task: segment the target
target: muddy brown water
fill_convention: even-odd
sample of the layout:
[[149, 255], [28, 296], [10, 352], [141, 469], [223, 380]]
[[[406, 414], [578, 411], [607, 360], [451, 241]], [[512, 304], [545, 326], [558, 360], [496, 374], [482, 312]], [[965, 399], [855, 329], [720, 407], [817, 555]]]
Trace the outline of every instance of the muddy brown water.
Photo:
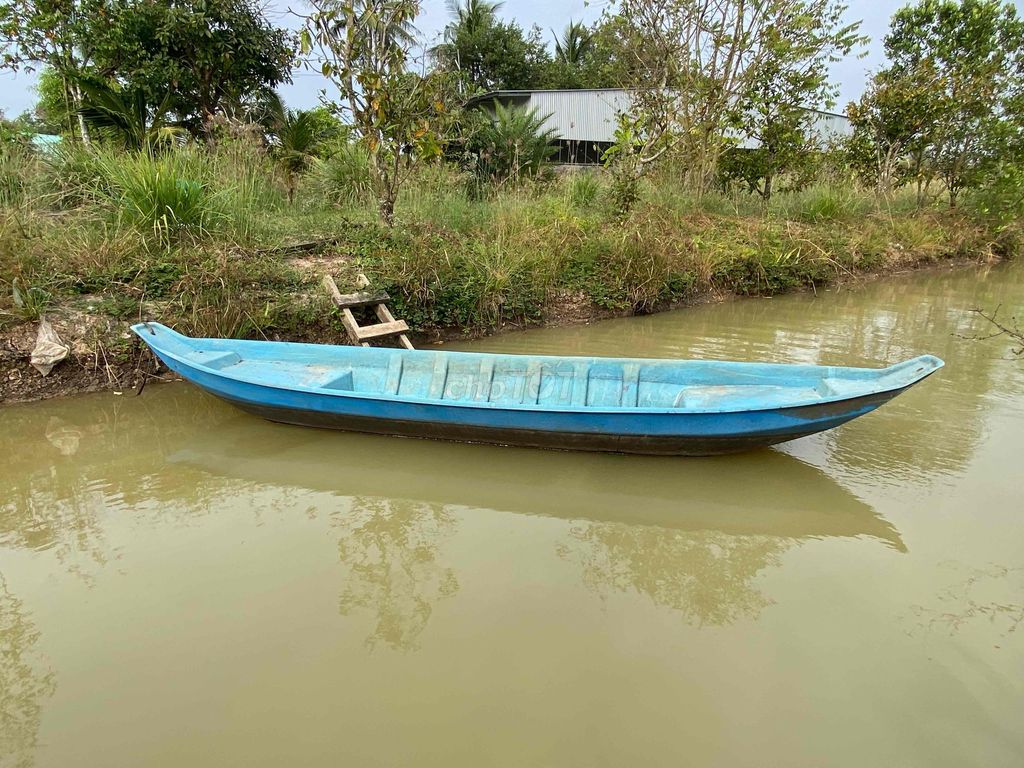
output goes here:
[[968, 310], [982, 306], [1024, 316], [1024, 265], [903, 276], [843, 291], [749, 300], [587, 326], [531, 331], [460, 345], [479, 350], [884, 365], [925, 351], [942, 356], [948, 367], [881, 410], [832, 432], [747, 455], [702, 459], [573, 454], [383, 438], [272, 425], [241, 414], [184, 384], [148, 387], [138, 399], [102, 394], [0, 409], [0, 766], [11, 766], [852, 766], [1017, 766], [1024, 761], [1024, 361], [1011, 359], [1007, 341], [961, 339], [986, 329]]

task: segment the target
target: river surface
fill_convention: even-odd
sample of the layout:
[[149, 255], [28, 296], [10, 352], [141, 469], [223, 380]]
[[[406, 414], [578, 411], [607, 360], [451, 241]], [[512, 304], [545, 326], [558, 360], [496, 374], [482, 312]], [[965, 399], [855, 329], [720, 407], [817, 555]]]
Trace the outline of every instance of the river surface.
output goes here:
[[102, 394], [0, 409], [0, 765], [66, 768], [281, 766], [725, 766], [730, 768], [1020, 766], [1024, 760], [1024, 360], [1012, 359], [1007, 339], [969, 340], [988, 329], [970, 310], [978, 306], [1024, 317], [1024, 265], [915, 274], [834, 291], [732, 302], [647, 317], [517, 333], [459, 346], [484, 351], [713, 358], [875, 366], [927, 352], [945, 358], [947, 368], [883, 408], [835, 431], [748, 455], [703, 459], [574, 454], [384, 438], [273, 425], [239, 413], [185, 384], [150, 386], [138, 397]]

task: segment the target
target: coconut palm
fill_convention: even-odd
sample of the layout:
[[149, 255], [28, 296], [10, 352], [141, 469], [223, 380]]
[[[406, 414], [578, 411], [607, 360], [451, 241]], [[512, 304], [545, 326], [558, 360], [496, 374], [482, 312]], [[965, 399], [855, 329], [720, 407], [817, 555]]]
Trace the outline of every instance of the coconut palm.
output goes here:
[[447, 0], [446, 6], [452, 21], [445, 29], [445, 39], [449, 42], [453, 42], [460, 30], [472, 34], [491, 25], [495, 20], [497, 11], [503, 6], [505, 2], [486, 0]]
[[169, 120], [170, 93], [158, 104], [150, 104], [141, 88], [122, 88], [116, 84], [82, 77], [76, 84], [82, 94], [83, 105], [78, 113], [89, 127], [100, 134], [105, 134], [132, 150], [151, 148], [163, 142], [170, 142], [183, 133], [180, 127]]
[[457, 47], [459, 39], [471, 37], [495, 24], [497, 11], [503, 6], [504, 2], [488, 0], [447, 0], [446, 5], [451, 20], [443, 31], [442, 42], [429, 50], [436, 60], [454, 62], [458, 68], [458, 52]]
[[592, 32], [580, 21], [569, 21], [560, 39], [556, 35], [555, 44], [555, 54], [558, 61], [571, 66], [579, 66], [590, 51], [593, 45]]

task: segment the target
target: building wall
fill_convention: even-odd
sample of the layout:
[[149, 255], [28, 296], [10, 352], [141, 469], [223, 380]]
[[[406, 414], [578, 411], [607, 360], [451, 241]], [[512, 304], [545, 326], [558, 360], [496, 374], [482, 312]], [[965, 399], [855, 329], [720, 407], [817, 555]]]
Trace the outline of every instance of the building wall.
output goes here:
[[613, 142], [619, 113], [629, 112], [632, 100], [628, 91], [610, 89], [604, 90], [560, 91], [538, 91], [530, 93], [527, 103], [529, 107], [536, 107], [540, 115], [551, 114], [546, 125], [555, 128], [563, 140], [603, 142]]
[[[490, 106], [496, 98], [505, 105], [537, 109], [539, 115], [549, 115], [545, 125], [556, 130], [563, 142], [588, 142], [603, 145], [613, 143], [619, 113], [628, 113], [631, 103], [630, 92], [622, 89], [594, 89], [586, 90], [502, 91], [476, 98], [471, 102], [492, 113]], [[822, 141], [852, 134], [852, 128], [847, 116], [813, 110], [819, 115], [815, 121], [815, 128]], [[743, 148], [755, 148], [757, 141], [745, 140], [739, 145]]]

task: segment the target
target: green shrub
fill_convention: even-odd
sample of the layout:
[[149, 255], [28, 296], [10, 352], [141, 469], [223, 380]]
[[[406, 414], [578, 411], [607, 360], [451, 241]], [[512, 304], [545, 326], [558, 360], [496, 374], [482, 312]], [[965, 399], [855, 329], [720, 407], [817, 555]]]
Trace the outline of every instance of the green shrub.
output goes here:
[[583, 290], [595, 304], [608, 309], [625, 310], [639, 313], [650, 312], [663, 303], [681, 298], [691, 291], [697, 283], [698, 275], [684, 235], [677, 223], [665, 217], [662, 212], [642, 211], [638, 209], [619, 226], [609, 228], [589, 237], [573, 250], [571, 263], [567, 268], [575, 285]]
[[812, 244], [803, 242], [795, 242], [774, 227], [761, 229], [756, 235], [756, 239], [745, 251], [738, 251], [721, 265], [716, 281], [722, 286], [736, 293], [748, 295], [771, 295], [797, 288], [830, 283], [836, 277], [836, 268], [834, 263]]
[[1011, 226], [1024, 218], [1024, 162], [1009, 162], [1003, 164], [990, 177], [983, 186], [971, 193], [967, 199], [967, 206], [977, 217], [1001, 230]]
[[514, 183], [536, 176], [551, 157], [557, 150], [553, 143], [558, 137], [557, 130], [544, 127], [549, 115], [539, 115], [538, 109], [507, 108], [495, 100], [493, 105], [494, 119], [485, 123], [472, 137], [469, 143], [469, 150], [475, 161], [474, 171], [480, 183], [499, 185]]

